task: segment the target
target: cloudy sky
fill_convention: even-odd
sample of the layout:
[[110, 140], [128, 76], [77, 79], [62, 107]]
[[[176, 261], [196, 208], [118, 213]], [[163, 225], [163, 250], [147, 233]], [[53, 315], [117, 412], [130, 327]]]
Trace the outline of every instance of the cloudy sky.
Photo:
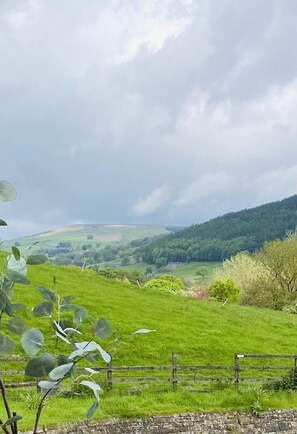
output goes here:
[[14, 203], [0, 203], [0, 215], [10, 226], [1, 230], [1, 236], [6, 239], [35, 233], [72, 223], [143, 223], [173, 225], [186, 225], [204, 221], [220, 214], [284, 198], [297, 193], [297, 0], [0, 0], [0, 143], [1, 179], [8, 179], [17, 187], [18, 197]]

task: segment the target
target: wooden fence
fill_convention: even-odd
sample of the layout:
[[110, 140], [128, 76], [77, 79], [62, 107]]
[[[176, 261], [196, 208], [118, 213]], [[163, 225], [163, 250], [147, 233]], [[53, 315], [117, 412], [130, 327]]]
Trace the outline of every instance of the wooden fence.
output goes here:
[[[155, 383], [160, 382], [171, 383], [173, 389], [176, 390], [178, 386], [191, 383], [226, 382], [233, 383], [237, 389], [242, 382], [267, 382], [280, 380], [285, 374], [285, 372], [297, 367], [297, 355], [244, 354], [234, 353], [233, 365], [184, 365], [178, 363], [178, 354], [173, 351], [171, 359], [171, 364], [166, 365], [138, 366], [115, 366], [112, 359], [105, 367], [92, 367], [96, 371], [105, 373], [106, 377], [107, 388], [111, 390], [116, 383]], [[7, 388], [16, 387], [31, 387], [37, 385], [37, 381], [29, 378], [25, 378], [24, 369], [11, 369], [14, 363], [22, 363], [27, 361], [29, 357], [0, 357], [0, 374], [4, 379]], [[9, 369], [1, 368], [4, 363], [9, 365]], [[253, 360], [257, 360], [258, 364], [251, 364]], [[249, 372], [253, 372], [253, 376], [249, 377]], [[18, 379], [13, 381], [14, 376]], [[262, 373], [266, 373], [266, 378]]]

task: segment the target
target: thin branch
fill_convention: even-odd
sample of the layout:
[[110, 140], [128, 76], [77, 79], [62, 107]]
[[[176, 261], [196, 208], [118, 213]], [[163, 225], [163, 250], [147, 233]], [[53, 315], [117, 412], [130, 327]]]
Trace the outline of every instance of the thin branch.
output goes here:
[[38, 409], [36, 415], [35, 423], [34, 427], [33, 432], [32, 434], [37, 434], [38, 427], [39, 421], [41, 414], [42, 411], [44, 406], [45, 406], [44, 402], [51, 391], [53, 389], [49, 389], [45, 394], [41, 400], [39, 404]]
[[6, 411], [8, 419], [12, 418], [11, 417], [11, 413], [7, 398], [4, 384], [2, 378], [0, 378], [0, 387], [3, 399], [4, 404]]

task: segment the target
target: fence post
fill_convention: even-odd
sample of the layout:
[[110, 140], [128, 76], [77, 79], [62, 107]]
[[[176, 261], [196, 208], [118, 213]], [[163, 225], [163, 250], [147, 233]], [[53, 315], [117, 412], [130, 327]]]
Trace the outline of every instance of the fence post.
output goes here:
[[173, 390], [176, 390], [177, 388], [178, 381], [177, 374], [177, 354], [176, 352], [172, 352], [172, 382]]
[[234, 383], [236, 388], [240, 387], [239, 386], [240, 377], [240, 372], [239, 359], [238, 354], [235, 353], [234, 356]]
[[112, 389], [112, 379], [113, 375], [112, 366], [112, 354], [109, 353], [110, 357], [110, 362], [108, 363], [107, 370], [107, 389], [110, 390]]
[[297, 356], [295, 356], [294, 359], [294, 367], [296, 370], [297, 366]]

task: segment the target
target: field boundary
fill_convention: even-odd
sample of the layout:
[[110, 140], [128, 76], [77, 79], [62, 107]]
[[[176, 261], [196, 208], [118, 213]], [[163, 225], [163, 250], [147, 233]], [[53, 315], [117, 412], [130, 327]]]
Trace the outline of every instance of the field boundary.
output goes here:
[[[171, 383], [173, 390], [187, 383], [193, 383], [228, 382], [238, 388], [244, 382], [260, 382], [264, 383], [268, 382], [281, 380], [285, 373], [297, 367], [297, 355], [249, 354], [235, 353], [233, 359], [233, 364], [229, 365], [191, 365], [178, 363], [178, 354], [172, 351], [171, 360], [171, 364], [162, 365], [117, 366], [113, 364], [112, 354], [109, 363], [103, 367], [91, 367], [94, 371], [106, 373], [105, 382], [106, 380], [107, 389], [111, 390], [115, 384], [124, 383]], [[4, 362], [9, 363], [10, 367], [15, 363], [19, 364], [28, 361], [31, 357], [25, 357], [15, 356], [13, 357], [0, 357], [0, 376], [2, 376], [6, 384], [6, 388], [28, 387], [37, 386], [39, 380], [26, 377], [24, 369], [9, 369], [2, 368]], [[251, 360], [263, 361], [261, 364], [249, 364]], [[279, 364], [267, 364], [267, 361], [277, 361]], [[84, 368], [78, 368], [82, 373]], [[251, 371], [253, 376], [247, 376]], [[267, 372], [267, 377], [262, 374]], [[19, 377], [15, 380], [14, 381], [14, 377]], [[119, 372], [122, 376], [118, 376]], [[139, 375], [143, 373], [146, 375]]]

